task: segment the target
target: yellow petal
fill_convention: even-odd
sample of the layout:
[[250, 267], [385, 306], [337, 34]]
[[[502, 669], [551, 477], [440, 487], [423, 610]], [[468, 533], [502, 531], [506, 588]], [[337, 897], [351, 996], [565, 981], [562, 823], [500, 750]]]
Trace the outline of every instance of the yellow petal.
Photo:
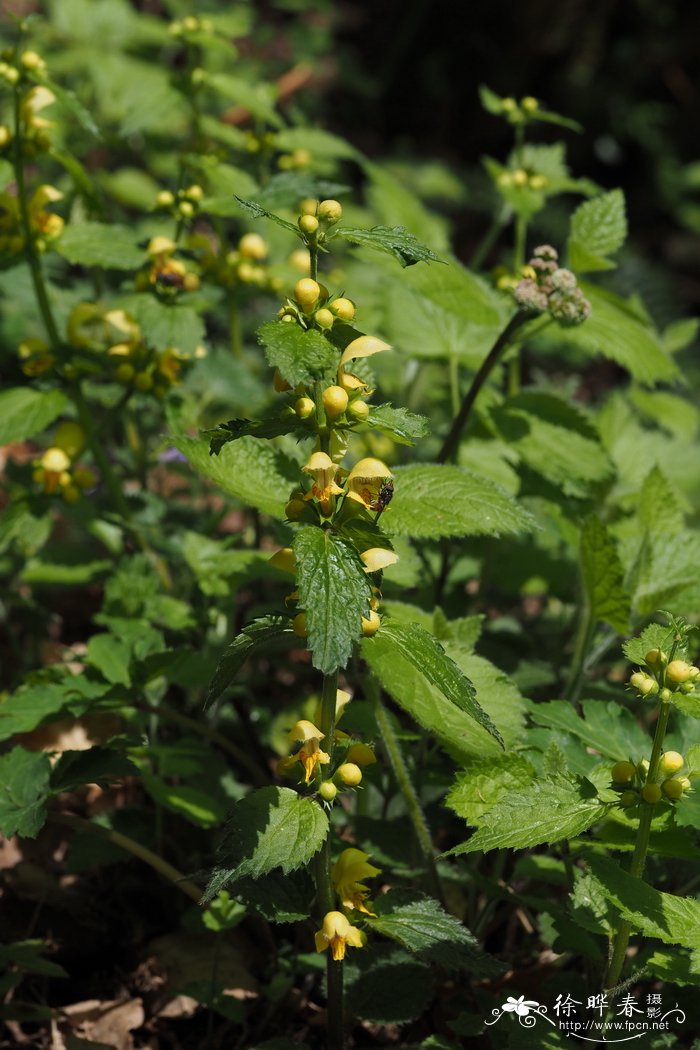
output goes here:
[[365, 335], [357, 338], [350, 342], [343, 352], [340, 361], [340, 367], [350, 360], [368, 357], [380, 352], [391, 349], [390, 345], [375, 337]]
[[295, 576], [296, 566], [296, 562], [292, 548], [286, 547], [280, 549], [269, 559], [268, 564], [285, 572]]
[[384, 479], [392, 477], [391, 471], [386, 464], [377, 458], [369, 457], [360, 460], [351, 470], [347, 479], [349, 483], [356, 481], [370, 481], [378, 479]]
[[312, 474], [318, 472], [326, 470], [333, 470], [336, 466], [327, 454], [319, 451], [312, 454], [307, 462], [302, 469], [304, 472]]
[[399, 560], [399, 556], [395, 552], [382, 548], [370, 548], [361, 554], [361, 559], [365, 567], [366, 572], [371, 573], [382, 570], [395, 563]]
[[147, 250], [148, 255], [152, 256], [168, 254], [174, 252], [176, 248], [175, 242], [169, 238], [164, 236], [155, 236], [150, 240]]
[[299, 741], [306, 742], [313, 739], [319, 740], [323, 739], [324, 735], [313, 723], [307, 720], [298, 720], [289, 732], [287, 737], [291, 741]]

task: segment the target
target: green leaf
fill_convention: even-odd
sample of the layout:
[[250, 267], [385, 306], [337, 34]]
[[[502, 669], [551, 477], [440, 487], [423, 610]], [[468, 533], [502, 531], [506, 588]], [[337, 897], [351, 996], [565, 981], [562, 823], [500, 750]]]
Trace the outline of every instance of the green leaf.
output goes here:
[[234, 441], [246, 436], [267, 439], [280, 436], [299, 428], [295, 417], [281, 418], [277, 416], [266, 419], [255, 420], [241, 419], [234, 419], [220, 425], [214, 429], [201, 431], [200, 436], [208, 438], [210, 442], [210, 455], [218, 455], [222, 448], [229, 442]]
[[645, 969], [652, 975], [667, 983], [684, 986], [700, 986], [700, 973], [692, 956], [677, 950], [671, 951], [657, 950], [646, 960]]
[[309, 870], [302, 869], [289, 873], [283, 873], [278, 868], [259, 878], [245, 878], [236, 881], [235, 896], [245, 904], [248, 909], [257, 912], [270, 922], [281, 923], [301, 922], [307, 920], [312, 911], [312, 904], [315, 894], [315, 886]]
[[649, 750], [649, 738], [632, 714], [615, 701], [585, 700], [582, 705], [584, 718], [577, 714], [573, 706], [566, 701], [556, 700], [547, 702], [531, 703], [529, 709], [531, 719], [538, 725], [573, 735], [588, 747], [614, 761], [631, 760], [637, 761], [646, 756]]
[[427, 436], [429, 430], [428, 421], [425, 416], [415, 414], [402, 407], [394, 408], [391, 403], [374, 406], [370, 406], [370, 412], [367, 421], [367, 425], [393, 436], [395, 441], [400, 444], [413, 445], [417, 439]]
[[276, 135], [275, 144], [278, 149], [290, 152], [298, 148], [308, 149], [315, 158], [326, 160], [355, 159], [361, 159], [361, 155], [357, 149], [344, 139], [320, 128], [316, 127], [295, 126], [285, 128]]
[[98, 783], [106, 786], [128, 776], [140, 776], [140, 769], [122, 752], [106, 748], [92, 747], [86, 751], [64, 751], [54, 766], [51, 773], [51, 792], [61, 792], [75, 789], [89, 783]]
[[523, 756], [516, 754], [508, 754], [478, 759], [468, 765], [467, 769], [458, 773], [456, 782], [450, 790], [445, 800], [445, 804], [471, 825], [479, 826], [495, 805], [515, 791], [526, 789], [536, 780], [536, 770]]
[[611, 292], [587, 282], [582, 282], [581, 287], [592, 308], [591, 314], [583, 324], [572, 328], [558, 329], [555, 334], [546, 338], [556, 339], [559, 348], [562, 343], [576, 345], [589, 353], [600, 354], [618, 363], [642, 384], [649, 385], [664, 381], [670, 382], [678, 378], [678, 369], [673, 359], [666, 354], [655, 332], [639, 318], [625, 301]]
[[256, 199], [260, 205], [267, 208], [288, 207], [296, 209], [300, 201], [306, 198], [317, 199], [335, 199], [350, 192], [349, 186], [319, 178], [307, 172], [288, 171], [274, 174], [260, 191]]
[[364, 161], [363, 166], [370, 181], [365, 191], [372, 214], [385, 226], [409, 229], [421, 241], [437, 253], [449, 250], [449, 226], [444, 217], [427, 208], [419, 198], [404, 182], [400, 176], [375, 163]]
[[340, 227], [335, 234], [358, 246], [366, 247], [390, 255], [399, 261], [403, 267], [411, 266], [421, 261], [440, 260], [438, 255], [424, 245], [411, 233], [402, 226], [391, 227], [377, 225], [369, 229], [357, 229], [345, 227]]
[[592, 487], [611, 476], [612, 465], [600, 442], [597, 432], [588, 418], [578, 407], [558, 396], [538, 391], [530, 391], [509, 399], [493, 411], [490, 418], [502, 439], [522, 460], [528, 467], [552, 482], [567, 495], [582, 498], [590, 497]]
[[363, 641], [363, 655], [380, 681], [406, 710], [424, 724], [425, 712], [417, 713], [412, 691], [417, 685], [434, 689], [438, 698], [437, 723], [451, 706], [475, 721], [493, 737], [501, 746], [505, 747], [502, 736], [490, 717], [477, 701], [473, 684], [435, 638], [415, 623], [396, 623], [386, 619], [377, 635]]
[[631, 923], [633, 929], [647, 937], [657, 938], [666, 944], [677, 944], [695, 950], [700, 950], [700, 902], [656, 890], [642, 880], [633, 878], [615, 861], [606, 857], [586, 852], [586, 861], [599, 884], [601, 892], [625, 920]]
[[620, 249], [624, 243], [627, 236], [627, 225], [624, 194], [619, 188], [582, 203], [572, 215], [568, 244], [569, 264], [575, 272], [609, 269], [615, 265], [606, 258]]
[[29, 76], [35, 83], [47, 86], [55, 95], [58, 101], [78, 122], [87, 132], [96, 138], [101, 138], [101, 133], [91, 113], [83, 105], [73, 92], [63, 87], [42, 73], [30, 73]]
[[150, 294], [137, 294], [122, 299], [119, 304], [131, 314], [140, 326], [149, 345], [160, 351], [175, 347], [186, 355], [193, 355], [205, 337], [205, 327], [202, 319], [195, 309], [182, 303], [168, 303], [160, 301]]
[[481, 84], [479, 87], [479, 97], [483, 108], [489, 113], [496, 116], [504, 116], [504, 111], [502, 105], [502, 97], [497, 94], [485, 85]]
[[235, 197], [239, 204], [240, 208], [255, 218], [266, 218], [272, 221], [279, 226], [293, 233], [298, 237], [302, 236], [299, 227], [263, 207], [253, 200], [244, 198], [236, 194]]
[[129, 669], [130, 663], [130, 647], [114, 635], [107, 633], [92, 635], [88, 643], [86, 658], [88, 663], [97, 668], [107, 681], [128, 686], [132, 683]]
[[7, 838], [16, 834], [33, 839], [44, 824], [46, 813], [46, 800], [49, 793], [49, 782], [51, 767], [48, 755], [42, 752], [30, 752], [20, 747], [15, 747], [11, 751], [0, 757], [0, 833]]
[[258, 878], [280, 867], [285, 874], [305, 866], [320, 848], [328, 832], [328, 819], [323, 809], [313, 799], [301, 796], [289, 788], [267, 787], [254, 791], [236, 803], [228, 820], [217, 864], [204, 896], [204, 900], [210, 900], [222, 889], [247, 876]]
[[298, 482], [298, 467], [280, 452], [269, 445], [248, 436], [226, 445], [217, 457], [210, 457], [208, 439], [180, 437], [172, 440], [172, 444], [184, 454], [194, 469], [215, 483], [218, 487], [239, 499], [244, 504], [255, 507], [265, 513], [284, 521], [288, 490], [293, 484]]
[[67, 407], [68, 401], [65, 395], [58, 390], [48, 391], [37, 391], [25, 386], [0, 391], [0, 446], [31, 437], [48, 427]]
[[144, 786], [156, 803], [183, 817], [191, 823], [201, 827], [213, 827], [221, 824], [226, 816], [226, 807], [217, 799], [205, 791], [183, 784], [171, 785], [160, 778], [144, 772], [142, 777]]
[[[394, 945], [375, 944], [370, 952], [360, 951], [349, 951], [344, 962], [344, 973], [348, 1007], [354, 1017], [377, 1024], [403, 1024], [419, 1017], [427, 1007], [433, 993], [432, 975], [427, 965]], [[278, 1050], [275, 1046], [268, 1050]]]
[[67, 706], [68, 700], [64, 691], [59, 685], [52, 683], [45, 683], [22, 688], [0, 703], [0, 741], [9, 739], [16, 734], [31, 731], [51, 716], [59, 713]]
[[32, 973], [50, 977], [67, 977], [68, 975], [64, 968], [52, 961], [42, 957], [44, 953], [51, 949], [43, 940], [25, 940], [8, 944], [0, 945], [0, 966], [5, 967], [13, 965], [25, 973]]
[[600, 801], [593, 785], [586, 779], [569, 777], [536, 780], [527, 790], [512, 792], [489, 811], [487, 823], [478, 829], [468, 841], [450, 850], [447, 855], [456, 855], [505, 847], [519, 849], [575, 837], [605, 816], [610, 806]]
[[119, 270], [134, 270], [143, 265], [146, 257], [143, 249], [138, 246], [138, 236], [134, 231], [116, 224], [103, 224], [95, 222], [86, 222], [68, 225], [57, 241], [53, 242], [52, 247], [71, 263], [84, 266], [93, 266]]
[[594, 622], [603, 621], [620, 633], [625, 634], [629, 628], [630, 610], [630, 599], [624, 587], [624, 573], [616, 547], [606, 528], [596, 515], [590, 515], [583, 524], [580, 553], [582, 576], [591, 617]]
[[515, 502], [500, 486], [485, 478], [457, 466], [416, 464], [398, 468], [394, 471], [395, 491], [390, 510], [383, 523], [388, 533], [419, 538], [434, 538], [473, 535], [498, 535], [532, 530], [536, 525], [532, 516]]
[[[644, 664], [644, 658], [650, 649], [663, 649], [667, 654], [673, 644], [673, 628], [667, 624], [655, 623], [650, 623], [637, 638], [630, 638], [622, 645], [622, 650], [629, 661], [634, 664]], [[687, 645], [679, 646], [676, 651], [679, 657], [687, 655]]]
[[290, 629], [290, 619], [277, 616], [268, 616], [254, 621], [245, 627], [242, 631], [223, 653], [208, 689], [205, 701], [205, 708], [215, 701], [232, 682], [245, 662], [259, 651], [275, 646], [282, 640], [292, 640], [294, 637]]
[[255, 117], [276, 128], [282, 127], [282, 119], [274, 108], [274, 93], [269, 84], [262, 80], [252, 82], [247, 78], [221, 73], [208, 75], [205, 82], [206, 86], [213, 89], [230, 101], [245, 108]]
[[339, 535], [317, 526], [307, 526], [297, 533], [293, 545], [297, 566], [297, 584], [299, 592], [299, 606], [307, 614], [308, 646], [312, 654], [313, 666], [326, 675], [341, 667], [345, 667], [352, 652], [353, 644], [359, 639], [361, 632], [361, 619], [368, 615], [371, 590], [368, 576], [355, 548]]
[[329, 368], [338, 368], [339, 356], [337, 348], [319, 333], [313, 330], [305, 331], [296, 324], [279, 321], [266, 322], [257, 332], [258, 339], [265, 348], [266, 356], [271, 367], [276, 367], [282, 376], [292, 387], [302, 384], [310, 385]]
[[451, 970], [466, 970], [484, 976], [492, 976], [503, 971], [503, 965], [485, 955], [481, 950], [472, 934], [453, 916], [447, 913], [436, 900], [421, 893], [408, 889], [390, 889], [387, 893], [377, 898], [373, 905], [376, 915], [367, 917], [367, 924], [377, 932], [397, 942], [421, 959]]

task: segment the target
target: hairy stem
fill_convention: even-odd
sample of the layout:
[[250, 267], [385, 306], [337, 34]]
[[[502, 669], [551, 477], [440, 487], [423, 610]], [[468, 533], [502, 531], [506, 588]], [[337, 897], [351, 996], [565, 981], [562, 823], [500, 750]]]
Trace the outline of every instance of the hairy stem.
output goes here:
[[595, 628], [595, 623], [589, 601], [586, 596], [577, 629], [574, 654], [565, 694], [567, 700], [573, 705], [577, 705], [582, 687], [586, 661], [593, 639]]
[[459, 410], [437, 456], [437, 463], [446, 463], [451, 458], [457, 447], [468, 422], [472, 408], [481, 389], [499, 360], [503, 352], [517, 331], [525, 322], [528, 316], [526, 311], [519, 310], [510, 320], [498, 337], [473, 379], [470, 387], [463, 399]]
[[179, 871], [161, 857], [146, 847], [118, 831], [110, 829], [75, 815], [66, 813], [50, 813], [49, 818], [51, 822], [73, 828], [77, 831], [88, 831], [122, 848], [142, 860], [194, 901], [199, 904], [202, 896], [202, 890], [189, 880]]
[[[643, 877], [655, 804], [643, 802], [634, 851], [630, 864], [629, 874], [632, 878], [639, 879]], [[617, 929], [604, 986], [608, 990], [614, 988], [618, 983], [625, 959], [632, 927], [628, 920], [622, 920]], [[671, 707], [670, 703], [661, 702], [660, 710], [657, 722], [647, 776], [646, 784], [654, 783], [656, 779]]]

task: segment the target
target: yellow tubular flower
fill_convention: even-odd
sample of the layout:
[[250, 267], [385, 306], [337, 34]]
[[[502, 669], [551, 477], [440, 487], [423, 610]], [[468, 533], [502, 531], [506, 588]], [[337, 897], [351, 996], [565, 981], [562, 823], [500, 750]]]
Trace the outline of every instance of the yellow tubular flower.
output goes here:
[[373, 505], [377, 499], [384, 482], [391, 478], [391, 471], [381, 460], [369, 457], [361, 460], [353, 467], [347, 478], [348, 490], [348, 497], [361, 503], [368, 509], [373, 509]]
[[[335, 719], [337, 724], [343, 715], [345, 708], [352, 698], [352, 694], [339, 688], [336, 693], [336, 700]], [[316, 720], [320, 721], [322, 716], [322, 706], [320, 702], [313, 713]]]
[[354, 947], [364, 947], [363, 933], [356, 927], [351, 926], [346, 917], [340, 912], [333, 911], [326, 914], [324, 918], [322, 927], [315, 935], [315, 943], [317, 952], [323, 952], [330, 946], [333, 960], [339, 961], [344, 958], [347, 946]]
[[313, 498], [318, 499], [322, 511], [326, 516], [332, 512], [332, 496], [343, 494], [341, 489], [334, 480], [338, 467], [325, 452], [314, 452], [302, 470], [314, 477], [314, 483], [310, 491], [305, 494], [304, 499], [309, 500]]
[[268, 561], [268, 564], [284, 572], [295, 575], [296, 565], [294, 554], [292, 548], [287, 547], [279, 549]]
[[302, 741], [302, 747], [293, 758], [302, 763], [305, 770], [305, 782], [309, 782], [314, 773], [316, 766], [320, 764], [328, 764], [331, 757], [320, 749], [320, 740], [325, 736], [313, 723], [307, 720], [299, 720], [288, 734], [288, 739], [293, 742]]
[[371, 878], [379, 874], [381, 870], [368, 863], [368, 855], [357, 848], [349, 848], [342, 851], [332, 870], [331, 876], [336, 893], [343, 907], [358, 910], [370, 915], [374, 914], [366, 907], [365, 900], [370, 891], [368, 887], [362, 883], [363, 879]]
[[39, 85], [32, 88], [23, 99], [20, 108], [20, 112], [27, 129], [48, 128], [54, 126], [53, 122], [37, 115], [42, 110], [51, 105], [57, 100], [53, 92], [43, 85]]

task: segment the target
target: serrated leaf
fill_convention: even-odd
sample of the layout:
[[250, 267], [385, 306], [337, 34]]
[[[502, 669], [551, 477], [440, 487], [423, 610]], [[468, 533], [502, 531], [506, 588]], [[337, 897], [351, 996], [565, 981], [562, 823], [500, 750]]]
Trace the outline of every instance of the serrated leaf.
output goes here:
[[[653, 649], [658, 648], [668, 653], [673, 643], [673, 630], [670, 626], [653, 623], [647, 626], [638, 637], [631, 638], [624, 642], [622, 647], [625, 655], [631, 663], [643, 665], [646, 653]], [[687, 652], [687, 646], [679, 646], [677, 652], [679, 656], [685, 656]]]
[[241, 209], [256, 218], [266, 218], [272, 221], [276, 224], [300, 237], [301, 235], [299, 228], [287, 220], [266, 209], [255, 201], [235, 194], [235, 197]]
[[344, 962], [344, 973], [348, 1007], [354, 1016], [378, 1024], [402, 1024], [418, 1018], [426, 1008], [433, 993], [430, 969], [426, 964], [394, 945], [372, 944], [372, 952], [348, 952]]
[[659, 949], [646, 960], [645, 969], [652, 975], [663, 981], [673, 985], [688, 986], [700, 986], [700, 971], [697, 966], [697, 960], [693, 961], [693, 956], [676, 950], [672, 951], [666, 951]]
[[131, 684], [130, 669], [130, 651], [128, 645], [110, 633], [94, 634], [88, 642], [86, 660], [102, 674], [107, 681], [127, 686]]
[[43, 73], [30, 73], [29, 76], [35, 83], [44, 85], [52, 91], [58, 101], [78, 122], [90, 134], [96, 138], [101, 138], [101, 133], [92, 115], [80, 101], [74, 93], [58, 84]]
[[267, 208], [286, 207], [298, 207], [299, 202], [305, 198], [316, 199], [335, 199], [350, 192], [350, 186], [319, 178], [309, 173], [291, 171], [274, 174], [260, 191], [256, 199], [260, 205]]
[[529, 391], [508, 400], [493, 410], [490, 417], [500, 436], [528, 467], [555, 484], [567, 495], [582, 498], [590, 496], [591, 487], [611, 476], [612, 465], [600, 442], [594, 427], [582, 411], [561, 397], [540, 391]]
[[7, 838], [16, 834], [33, 839], [44, 824], [46, 813], [46, 801], [49, 794], [49, 782], [51, 767], [48, 754], [41, 752], [30, 752], [20, 747], [16, 747], [0, 758], [0, 833]]
[[217, 798], [205, 791], [186, 784], [171, 784], [159, 777], [143, 772], [142, 778], [145, 789], [156, 803], [177, 814], [196, 826], [209, 828], [220, 825], [226, 816], [226, 808]]
[[569, 343], [579, 347], [590, 353], [600, 354], [618, 363], [642, 384], [651, 385], [664, 381], [673, 381], [678, 375], [676, 364], [665, 352], [655, 332], [635, 315], [625, 301], [613, 293], [587, 282], [581, 282], [581, 288], [592, 307], [592, 312], [583, 325], [556, 331], [557, 344]]
[[294, 637], [291, 631], [289, 619], [277, 616], [267, 616], [254, 621], [245, 627], [224, 652], [220, 660], [213, 678], [208, 688], [205, 703], [205, 709], [218, 698], [221, 694], [232, 682], [245, 662], [259, 651], [277, 645], [281, 642]]
[[328, 160], [345, 159], [351, 159], [362, 160], [361, 155], [357, 149], [344, 139], [318, 127], [312, 127], [297, 126], [284, 128], [276, 135], [275, 142], [277, 148], [286, 151], [292, 151], [298, 148], [308, 149], [315, 158]]
[[606, 528], [596, 515], [590, 515], [586, 520], [582, 531], [580, 556], [583, 582], [592, 620], [604, 622], [623, 635], [629, 629], [630, 609], [630, 598], [625, 589], [623, 568], [614, 543]]
[[293, 548], [297, 566], [297, 585], [299, 592], [299, 606], [307, 614], [308, 646], [312, 654], [312, 665], [326, 675], [346, 666], [354, 644], [361, 635], [361, 618], [367, 616], [371, 594], [370, 583], [356, 549], [341, 536], [319, 526], [308, 526], [300, 530], [294, 539]]
[[210, 455], [218, 455], [221, 450], [227, 443], [247, 436], [266, 439], [280, 436], [291, 432], [296, 429], [300, 429], [296, 417], [281, 418], [277, 416], [271, 418], [258, 420], [234, 419], [220, 425], [214, 429], [201, 431], [200, 436], [208, 438], [210, 443]]
[[[410, 684], [420, 681], [429, 688], [434, 689], [443, 702], [438, 703], [437, 721], [447, 714], [446, 708], [453, 707], [475, 721], [503, 747], [505, 746], [502, 736], [491, 718], [478, 702], [473, 684], [435, 638], [416, 623], [400, 623], [386, 620], [374, 638], [364, 640], [362, 647], [363, 655], [379, 680], [408, 712], [416, 716], [415, 706], [409, 701]], [[397, 684], [396, 673], [407, 664], [409, 669], [408, 681]], [[409, 690], [403, 688], [409, 683]]]
[[362, 518], [350, 518], [338, 528], [339, 533], [351, 542], [360, 553], [372, 548], [377, 547], [388, 550], [394, 550], [393, 545], [390, 540], [376, 523]]
[[31, 731], [51, 716], [59, 713], [67, 706], [68, 700], [63, 689], [54, 682], [22, 688], [0, 703], [0, 741], [9, 739], [16, 734]]
[[423, 244], [402, 226], [390, 227], [377, 225], [369, 229], [358, 229], [346, 227], [339, 227], [335, 234], [358, 246], [365, 247], [390, 255], [399, 261], [403, 267], [411, 266], [421, 261], [440, 261], [439, 256]]
[[623, 918], [630, 922], [634, 930], [648, 937], [656, 938], [667, 944], [677, 944], [695, 950], [700, 950], [700, 902], [657, 890], [640, 879], [634, 878], [612, 859], [591, 853], [586, 853], [587, 864], [598, 882], [601, 892]]
[[375, 900], [373, 905], [376, 915], [367, 917], [367, 924], [381, 934], [392, 939], [422, 959], [451, 970], [466, 970], [484, 976], [492, 976], [503, 971], [503, 965], [485, 955], [481, 950], [472, 934], [453, 916], [447, 913], [435, 899], [409, 889], [392, 889]]
[[594, 787], [589, 781], [578, 778], [559, 777], [536, 781], [525, 791], [510, 793], [505, 799], [490, 810], [488, 824], [480, 827], [468, 841], [450, 850], [447, 855], [456, 855], [505, 847], [517, 849], [559, 841], [577, 836], [605, 816], [610, 806], [600, 801]]
[[127, 776], [140, 776], [140, 769], [122, 752], [106, 748], [92, 747], [86, 751], [64, 751], [54, 766], [51, 773], [51, 788], [53, 792], [61, 792], [75, 789], [89, 783], [108, 785]]
[[394, 497], [383, 524], [388, 533], [419, 538], [433, 538], [474, 535], [498, 535], [532, 530], [536, 523], [529, 512], [519, 506], [506, 491], [488, 479], [457, 466], [416, 464], [395, 468]]
[[186, 457], [194, 469], [215, 483], [219, 487], [243, 502], [277, 518], [284, 519], [287, 493], [292, 485], [298, 481], [298, 468], [280, 452], [269, 445], [248, 436], [224, 446], [218, 456], [211, 458], [207, 439], [180, 437], [172, 439], [172, 444]]
[[606, 257], [613, 254], [621, 248], [627, 236], [627, 225], [624, 194], [619, 188], [585, 202], [578, 207], [572, 216], [568, 243], [569, 263], [572, 269], [578, 272], [610, 268], [611, 264]]
[[281, 923], [301, 922], [307, 920], [312, 910], [312, 904], [315, 894], [315, 886], [309, 871], [304, 869], [289, 873], [282, 873], [278, 868], [259, 878], [248, 878], [237, 880], [235, 887], [235, 896], [245, 904], [248, 909], [256, 911], [270, 922]]
[[220, 890], [228, 887], [238, 879], [248, 876], [258, 878], [279, 867], [285, 874], [305, 866], [320, 848], [328, 832], [328, 818], [322, 808], [311, 798], [301, 796], [289, 788], [266, 787], [254, 791], [236, 803], [228, 820], [216, 867], [204, 895], [204, 900], [211, 900]]
[[396, 408], [389, 403], [370, 407], [370, 411], [367, 421], [367, 425], [392, 435], [399, 444], [413, 445], [415, 441], [426, 436], [429, 432], [428, 419], [424, 416], [415, 414], [402, 407]]
[[138, 246], [138, 236], [130, 229], [114, 224], [105, 224], [93, 222], [68, 225], [58, 240], [52, 242], [52, 247], [71, 263], [84, 266], [94, 266], [119, 270], [136, 270], [143, 264], [145, 257], [143, 249]]
[[446, 805], [471, 825], [479, 826], [493, 807], [512, 792], [525, 789], [533, 783], [536, 777], [536, 771], [524, 756], [514, 754], [480, 758], [469, 764], [468, 768], [458, 773], [456, 781], [450, 790], [445, 800]]
[[202, 318], [195, 309], [183, 303], [162, 302], [149, 294], [137, 294], [121, 300], [120, 305], [131, 314], [141, 327], [146, 342], [155, 349], [162, 351], [175, 347], [186, 355], [193, 355], [205, 338], [205, 326]]
[[649, 738], [632, 714], [615, 701], [585, 700], [582, 705], [582, 718], [568, 701], [556, 700], [529, 704], [530, 717], [536, 724], [573, 735], [584, 743], [587, 747], [615, 761], [640, 759], [646, 755], [649, 749]]
[[274, 320], [261, 326], [257, 332], [258, 341], [265, 347], [266, 358], [271, 366], [277, 368], [284, 379], [293, 387], [299, 384], [310, 385], [326, 371], [331, 368], [337, 368], [339, 360], [338, 349], [316, 330], [304, 330], [297, 325]]
[[64, 394], [58, 390], [48, 391], [39, 391], [26, 387], [16, 387], [0, 392], [0, 446], [31, 437], [48, 427], [68, 406], [68, 400]]

